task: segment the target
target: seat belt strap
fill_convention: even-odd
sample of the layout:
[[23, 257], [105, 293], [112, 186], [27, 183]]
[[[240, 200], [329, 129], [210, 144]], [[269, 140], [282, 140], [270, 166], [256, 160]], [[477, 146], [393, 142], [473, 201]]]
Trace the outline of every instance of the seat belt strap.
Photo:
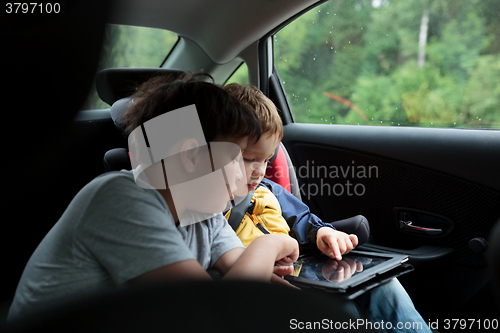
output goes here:
[[235, 206], [231, 208], [230, 215], [228, 221], [231, 227], [236, 231], [242, 221], [245, 214], [251, 202], [251, 200], [255, 191], [255, 190], [249, 193], [240, 203]]

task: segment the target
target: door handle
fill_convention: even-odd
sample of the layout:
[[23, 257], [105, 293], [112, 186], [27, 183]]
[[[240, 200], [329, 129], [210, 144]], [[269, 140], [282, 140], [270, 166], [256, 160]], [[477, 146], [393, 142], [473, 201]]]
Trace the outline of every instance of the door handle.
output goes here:
[[430, 228], [423, 227], [412, 225], [412, 221], [408, 221], [400, 220], [400, 229], [407, 231], [424, 234], [427, 235], [431, 236], [435, 236], [440, 234], [443, 232], [442, 229]]
[[[401, 231], [426, 236], [442, 236], [450, 231], [452, 227], [452, 222], [443, 217], [437, 216], [430, 213], [409, 209], [399, 208], [397, 210], [398, 222], [398, 226]], [[416, 218], [417, 222], [413, 222], [414, 218]]]

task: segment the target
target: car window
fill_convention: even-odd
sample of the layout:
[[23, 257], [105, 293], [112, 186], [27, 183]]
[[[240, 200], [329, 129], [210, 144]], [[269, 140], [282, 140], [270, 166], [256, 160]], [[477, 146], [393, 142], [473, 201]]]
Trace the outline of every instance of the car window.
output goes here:
[[495, 0], [447, 0], [433, 1], [411, 0], [402, 1], [384, 0], [332, 0], [313, 9], [283, 28], [274, 35], [274, 62], [278, 71], [296, 122], [333, 124], [482, 128], [500, 128], [500, 33], [500, 2]]
[[[117, 67], [160, 67], [168, 54], [178, 39], [178, 35], [172, 32], [165, 30], [141, 27], [109, 24], [106, 27], [101, 58], [99, 64], [98, 71], [106, 68]], [[94, 109], [109, 108], [109, 105], [101, 100], [98, 96], [94, 85], [91, 90], [89, 96], [82, 109], [85, 110]]]
[[235, 83], [243, 84], [245, 85], [249, 84], [250, 80], [249, 79], [249, 75], [248, 68], [245, 62], [243, 62], [238, 68], [231, 76], [226, 82], [226, 84]]

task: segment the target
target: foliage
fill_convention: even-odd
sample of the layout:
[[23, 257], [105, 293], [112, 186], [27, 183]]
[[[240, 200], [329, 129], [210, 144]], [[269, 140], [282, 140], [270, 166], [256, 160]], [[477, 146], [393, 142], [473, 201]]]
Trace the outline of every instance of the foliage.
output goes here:
[[231, 76], [225, 84], [236, 83], [238, 83], [246, 85], [250, 84], [249, 81], [249, 73], [247, 64], [243, 62]]
[[[493, 0], [355, 0], [331, 0], [307, 13], [285, 27], [274, 36], [275, 48], [275, 64], [278, 70], [296, 121], [319, 123], [467, 127], [500, 128], [500, 35], [500, 2]], [[421, 52], [425, 52], [422, 65], [418, 65], [419, 43]], [[429, 23], [423, 24], [425, 15]]]

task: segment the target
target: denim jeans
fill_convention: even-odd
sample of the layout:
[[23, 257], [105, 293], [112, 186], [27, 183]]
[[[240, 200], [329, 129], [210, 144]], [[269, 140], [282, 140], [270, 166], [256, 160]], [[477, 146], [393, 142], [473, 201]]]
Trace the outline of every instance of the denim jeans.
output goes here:
[[395, 278], [385, 284], [377, 287], [356, 298], [356, 302], [366, 313], [368, 326], [380, 332], [416, 332], [420, 333], [425, 332], [431, 332], [428, 325], [415, 308], [413, 303], [408, 294], [398, 280]]

